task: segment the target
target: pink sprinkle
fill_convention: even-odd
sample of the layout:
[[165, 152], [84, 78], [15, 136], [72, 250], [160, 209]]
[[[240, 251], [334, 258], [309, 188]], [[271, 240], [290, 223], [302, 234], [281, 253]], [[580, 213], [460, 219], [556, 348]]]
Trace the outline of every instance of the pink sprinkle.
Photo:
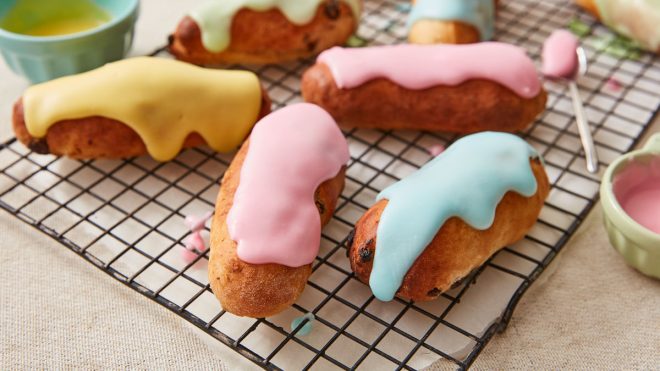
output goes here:
[[195, 260], [195, 259], [200, 255], [195, 252], [191, 251], [187, 249], [181, 249], [182, 253], [181, 254], [182, 258], [186, 264], [188, 264]]
[[184, 242], [185, 248], [182, 254], [183, 259], [188, 263], [194, 260], [199, 255], [203, 254], [207, 250], [204, 240], [201, 235], [201, 232], [197, 231], [193, 231], [191, 235], [188, 236]]
[[203, 253], [206, 249], [205, 243], [202, 237], [200, 232], [196, 231], [186, 238], [185, 243], [186, 249], [191, 251], [195, 251], [201, 253]]
[[434, 157], [438, 156], [439, 155], [444, 152], [445, 148], [444, 146], [436, 144], [437, 145], [433, 145], [427, 149], [429, 153], [430, 154]]
[[615, 92], [617, 92], [621, 90], [622, 89], [622, 85], [616, 78], [612, 77], [611, 77], [607, 80], [606, 84], [607, 88], [612, 91]]
[[213, 214], [214, 213], [210, 211], [200, 217], [193, 215], [189, 215], [185, 217], [184, 223], [192, 232], [199, 231], [203, 229], [206, 222], [210, 219]]
[[204, 253], [207, 248], [201, 234], [207, 221], [212, 217], [213, 213], [212, 212], [208, 212], [201, 217], [197, 217], [193, 215], [189, 215], [185, 218], [184, 223], [191, 231], [191, 233], [184, 241], [185, 248], [182, 255], [185, 262], [192, 262], [199, 255]]

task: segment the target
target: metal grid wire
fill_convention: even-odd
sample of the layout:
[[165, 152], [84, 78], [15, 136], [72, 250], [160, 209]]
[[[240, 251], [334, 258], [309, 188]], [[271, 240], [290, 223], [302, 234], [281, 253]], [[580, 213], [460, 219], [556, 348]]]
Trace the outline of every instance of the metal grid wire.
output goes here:
[[[449, 145], [456, 137], [437, 133], [366, 130], [345, 131], [352, 152], [346, 184], [332, 222], [324, 229], [322, 245], [313, 267], [314, 271], [300, 300], [290, 309], [275, 317], [263, 319], [238, 318], [222, 310], [210, 290], [206, 273], [207, 251], [188, 264], [180, 257], [187, 232], [182, 221], [186, 215], [212, 211], [220, 180], [232, 157], [201, 148], [186, 150], [170, 163], [157, 163], [146, 157], [117, 161], [82, 161], [34, 155], [13, 139], [0, 146], [0, 207], [57, 240], [116, 279], [166, 307], [264, 368], [379, 368], [417, 369], [443, 358], [458, 368], [468, 368], [498, 330], [503, 330], [521, 296], [559, 252], [597, 200], [598, 177], [587, 173], [565, 85], [548, 82], [548, 108], [523, 135], [545, 157], [552, 190], [536, 225], [523, 240], [500, 251], [459, 286], [430, 303], [415, 303], [398, 299], [385, 304], [374, 299], [367, 287], [355, 279], [347, 260], [345, 242], [356, 220], [367, 210], [380, 190], [418, 168], [431, 158], [427, 149], [434, 144]], [[660, 63], [648, 54], [637, 60], [620, 60], [593, 49], [588, 40], [608, 32], [566, 1], [505, 0], [498, 14], [497, 39], [523, 46], [537, 60], [542, 42], [553, 29], [565, 27], [568, 20], [577, 16], [592, 27], [584, 42], [590, 63], [590, 72], [579, 81], [603, 167], [634, 146], [641, 133], [656, 115], [660, 101]], [[358, 35], [373, 44], [399, 43], [405, 39], [405, 1], [367, 1]], [[277, 108], [300, 100], [299, 87], [300, 76], [311, 60], [276, 66], [267, 66], [257, 69]], [[299, 336], [288, 327], [292, 319], [310, 311], [317, 317], [311, 335]], [[613, 76], [624, 86], [621, 90], [609, 89], [606, 81]], [[494, 312], [482, 314], [484, 308], [490, 308]]]

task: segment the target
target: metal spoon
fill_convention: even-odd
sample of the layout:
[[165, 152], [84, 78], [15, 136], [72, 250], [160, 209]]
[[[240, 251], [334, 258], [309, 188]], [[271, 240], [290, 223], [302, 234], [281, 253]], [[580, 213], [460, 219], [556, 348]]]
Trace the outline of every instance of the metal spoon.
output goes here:
[[586, 74], [588, 66], [587, 58], [583, 48], [579, 46], [576, 50], [578, 61], [578, 70], [574, 76], [568, 80], [569, 89], [571, 94], [574, 111], [578, 130], [585, 153], [587, 169], [590, 173], [598, 173], [599, 163], [597, 154], [587, 117], [579, 92], [576, 81], [578, 77]]

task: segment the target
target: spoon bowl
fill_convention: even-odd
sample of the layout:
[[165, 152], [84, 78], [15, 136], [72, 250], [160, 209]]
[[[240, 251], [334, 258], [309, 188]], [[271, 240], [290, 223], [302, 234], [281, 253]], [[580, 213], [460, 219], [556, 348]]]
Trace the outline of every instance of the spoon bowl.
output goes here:
[[576, 52], [578, 60], [578, 68], [577, 72], [578, 76], [581, 76], [586, 75], [588, 68], [588, 61], [585, 50], [580, 46], [578, 46], [576, 50]]

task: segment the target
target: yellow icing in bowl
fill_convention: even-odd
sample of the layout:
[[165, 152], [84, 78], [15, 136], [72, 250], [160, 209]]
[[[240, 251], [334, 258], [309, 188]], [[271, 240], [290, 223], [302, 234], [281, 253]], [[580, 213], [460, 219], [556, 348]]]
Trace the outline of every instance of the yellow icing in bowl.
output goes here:
[[30, 29], [26, 30], [23, 34], [33, 36], [53, 36], [71, 34], [80, 32], [95, 28], [105, 23], [108, 19], [89, 18], [87, 19], [68, 19], [54, 20], [54, 21], [38, 25]]
[[77, 33], [96, 28], [108, 22], [112, 19], [111, 15], [105, 10], [90, 0], [69, 0], [66, 7], [54, 3], [32, 0], [19, 0], [0, 23], [0, 27], [11, 32], [31, 36], [57, 36]]

